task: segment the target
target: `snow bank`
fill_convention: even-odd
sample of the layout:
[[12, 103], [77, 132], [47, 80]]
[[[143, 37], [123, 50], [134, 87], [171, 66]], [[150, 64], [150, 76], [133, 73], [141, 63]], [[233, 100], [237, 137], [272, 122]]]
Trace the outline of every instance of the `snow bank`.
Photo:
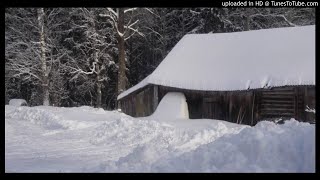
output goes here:
[[211, 143], [201, 146], [195, 150], [176, 157], [164, 159], [153, 164], [152, 171], [159, 171], [170, 172], [174, 171], [183, 172], [315, 172], [315, 129], [312, 125], [291, 120], [282, 125], [277, 125], [271, 122], [259, 122], [256, 127], [248, 128], [243, 129], [239, 134], [233, 134], [229, 136], [225, 136]]
[[175, 92], [169, 92], [162, 98], [157, 108], [153, 114], [151, 116], [152, 118], [163, 119], [189, 119], [188, 105], [187, 104], [185, 95], [183, 93]]
[[27, 102], [23, 99], [12, 99], [9, 101], [9, 105], [14, 106], [26, 106], [27, 104]]
[[178, 119], [172, 119], [156, 120], [152, 117], [142, 118], [133, 118], [117, 111], [106, 111], [89, 107], [63, 108], [42, 106], [36, 107], [18, 107], [6, 105], [5, 110], [5, 172], [315, 172], [315, 125], [290, 120], [280, 125], [270, 122], [260, 122], [254, 127], [245, 126], [217, 120], [194, 120], [186, 119], [182, 121]]
[[189, 34], [184, 36], [171, 51], [155, 70], [155, 71], [137, 85], [120, 94], [118, 100], [148, 84], [152, 84], [191, 90], [226, 91], [241, 90], [263, 88], [268, 86], [272, 87], [292, 85], [315, 85], [315, 25], [307, 26], [268, 29], [240, 32], [208, 34]]
[[55, 129], [68, 128], [62, 125], [64, 124], [59, 123], [59, 116], [56, 116], [55, 114], [48, 111], [34, 108], [30, 107], [18, 107], [18, 108], [11, 110], [10, 113], [6, 113], [6, 118], [15, 118], [20, 120], [21, 121], [28, 121], [34, 124], [38, 125], [47, 129]]
[[[58, 129], [76, 129], [85, 128], [93, 124], [90, 122], [84, 121], [79, 121], [66, 118], [65, 116], [71, 116], [79, 118], [79, 119], [84, 118], [90, 118], [86, 114], [86, 112], [96, 112], [101, 113], [101, 111], [106, 112], [102, 109], [97, 109], [90, 107], [83, 106], [78, 108], [61, 108], [48, 106], [26, 107], [19, 107], [15, 108], [11, 106], [6, 106], [6, 118], [10, 119], [14, 118], [20, 121], [28, 121], [43, 128], [51, 130]], [[60, 115], [61, 111], [66, 113], [61, 114]], [[75, 113], [73, 109], [77, 109]], [[95, 117], [97, 116], [92, 116]]]
[[[202, 145], [191, 151], [182, 154], [176, 153], [170, 148], [159, 149], [159, 146], [154, 146], [146, 145], [135, 148], [131, 153], [115, 162], [109, 162], [106, 166], [105, 171], [130, 172], [315, 172], [315, 129], [312, 125], [298, 122], [294, 120], [290, 120], [283, 125], [277, 125], [271, 122], [260, 122], [257, 126], [252, 128], [248, 127], [244, 129], [237, 134], [232, 134], [224, 136], [207, 144]], [[165, 151], [166, 155], [162, 155]]]
[[[98, 166], [89, 168], [90, 171], [99, 172], [158, 172], [151, 169], [152, 165], [161, 159], [173, 155], [177, 155], [194, 150], [198, 147], [213, 141], [227, 134], [235, 134], [245, 127], [240, 125], [231, 127], [227, 125], [228, 123], [220, 121], [212, 121], [214, 128], [208, 128], [204, 125], [196, 130], [193, 130], [192, 126], [185, 128], [181, 128], [175, 124], [165, 123], [148, 119], [144, 120], [136, 119], [119, 119], [110, 123], [106, 123], [96, 129], [96, 135], [92, 138], [91, 142], [96, 145], [112, 145], [124, 147], [129, 150], [116, 160], [110, 160], [100, 164]], [[188, 123], [187, 121], [192, 121], [186, 119], [184, 123]], [[202, 123], [199, 121], [198, 126]]]

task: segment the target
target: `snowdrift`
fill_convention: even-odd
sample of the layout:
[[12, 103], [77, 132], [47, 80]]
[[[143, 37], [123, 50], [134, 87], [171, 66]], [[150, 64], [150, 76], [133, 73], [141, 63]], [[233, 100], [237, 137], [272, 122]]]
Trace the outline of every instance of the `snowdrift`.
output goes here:
[[254, 127], [235, 124], [217, 120], [178, 120], [156, 121], [151, 118], [133, 118], [122, 113], [87, 107], [67, 108], [48, 107], [44, 106], [36, 107], [18, 107], [6, 105], [5, 110], [5, 172], [12, 172], [315, 172], [315, 125], [299, 122], [293, 119], [280, 125], [265, 121], [260, 122]]
[[9, 101], [9, 105], [14, 106], [27, 106], [28, 105], [26, 101], [27, 100], [21, 99], [12, 99]]
[[171, 119], [189, 119], [188, 105], [187, 104], [185, 95], [183, 93], [175, 92], [169, 92], [162, 98], [157, 108], [153, 114], [150, 116], [154, 118]]
[[315, 137], [314, 127], [306, 124], [291, 120], [282, 125], [277, 125], [271, 122], [266, 121], [258, 123], [256, 127], [252, 128], [248, 127], [242, 130], [240, 133], [222, 137], [213, 142], [200, 146], [193, 151], [185, 153], [179, 156], [158, 161], [152, 165], [152, 171], [157, 171], [172, 172], [172, 170], [180, 172], [314, 172], [315, 168], [315, 145], [314, 138], [310, 139], [306, 137]]

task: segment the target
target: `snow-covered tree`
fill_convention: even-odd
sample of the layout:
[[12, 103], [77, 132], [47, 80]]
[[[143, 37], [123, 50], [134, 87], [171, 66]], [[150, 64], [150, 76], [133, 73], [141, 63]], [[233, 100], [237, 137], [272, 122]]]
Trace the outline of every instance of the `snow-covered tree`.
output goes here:
[[49, 87], [51, 82], [50, 73], [54, 64], [62, 57], [60, 51], [56, 51], [52, 48], [56, 46], [54, 38], [51, 36], [53, 31], [63, 23], [59, 22], [54, 22], [54, 21], [59, 13], [59, 9], [53, 9], [49, 10], [42, 8], [11, 8], [6, 10], [6, 34], [5, 38], [6, 42], [6, 70], [10, 72], [10, 78], [17, 78], [21, 80], [25, 83], [31, 84], [38, 90], [36, 87], [41, 87], [41, 91], [37, 92], [38, 96], [41, 94], [42, 102], [35, 102], [38, 104], [49, 105], [49, 97], [50, 91]]
[[22, 98], [27, 100], [30, 105], [49, 104], [60, 106], [92, 105], [114, 108], [117, 95], [129, 87], [136, 84], [152, 72], [184, 35], [190, 33], [217, 33], [294, 26], [299, 26], [315, 24], [315, 8], [204, 8], [199, 8], [5, 8], [5, 94], [6, 102], [12, 98]]
[[42, 76], [41, 81], [42, 79], [43, 98], [43, 105], [48, 106], [49, 104], [49, 80], [48, 78], [49, 74], [49, 70], [47, 66], [47, 62], [46, 53], [47, 50], [45, 38], [45, 32], [44, 27], [45, 29], [45, 24], [44, 20], [45, 16], [44, 10], [43, 8], [39, 8], [38, 10], [37, 8], [38, 22], [38, 26], [39, 32], [40, 38], [39, 36], [40, 42], [40, 56], [41, 68]]
[[110, 80], [107, 73], [114, 64], [114, 60], [113, 55], [116, 50], [114, 32], [112, 26], [109, 21], [103, 21], [99, 15], [103, 9], [89, 8], [73, 8], [70, 10], [71, 26], [71, 33], [79, 35], [81, 37], [69, 37], [64, 40], [72, 46], [72, 53], [68, 55], [67, 67], [71, 75], [70, 81], [73, 82], [84, 80], [88, 88], [85, 90], [92, 96], [92, 87], [95, 87], [96, 103], [96, 107], [101, 107], [102, 91], [103, 86]]
[[139, 19], [134, 20], [134, 12], [138, 9], [136, 8], [107, 8], [104, 13], [101, 13], [100, 16], [108, 19], [111, 20], [113, 26], [116, 33], [117, 38], [118, 50], [118, 74], [117, 93], [119, 94], [125, 90], [126, 89], [127, 81], [128, 81], [126, 75], [126, 60], [125, 45], [125, 41], [126, 41], [132, 37], [133, 35], [138, 34], [141, 36], [145, 36], [138, 30], [137, 26]]
[[283, 27], [310, 25], [315, 23], [315, 8], [223, 8], [223, 13], [219, 17], [224, 24], [225, 27], [229, 29], [230, 28], [236, 31], [250, 30]]

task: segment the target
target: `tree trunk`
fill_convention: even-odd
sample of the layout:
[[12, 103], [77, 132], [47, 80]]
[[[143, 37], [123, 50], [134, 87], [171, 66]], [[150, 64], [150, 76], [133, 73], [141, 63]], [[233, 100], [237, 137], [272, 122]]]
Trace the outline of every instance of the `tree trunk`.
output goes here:
[[45, 53], [46, 47], [44, 36], [44, 10], [43, 8], [39, 8], [38, 11], [38, 20], [40, 31], [40, 41], [41, 55], [41, 59], [40, 59], [42, 67], [42, 73], [43, 75], [42, 80], [43, 98], [43, 105], [45, 106], [49, 106], [49, 92], [48, 85], [49, 85], [47, 68], [46, 61], [46, 55]]
[[[125, 90], [126, 86], [126, 75], [125, 73], [126, 69], [125, 60], [125, 56], [124, 37], [124, 10], [123, 8], [119, 8], [118, 11], [118, 16], [119, 14], [118, 21], [118, 25], [117, 25], [119, 33], [118, 34], [118, 40], [119, 56], [119, 60], [118, 81], [118, 95]], [[118, 104], [118, 109], [120, 109], [120, 104]]]
[[99, 108], [101, 108], [101, 99], [102, 95], [101, 90], [101, 82], [97, 82], [97, 90], [96, 88], [97, 92], [96, 107]]
[[250, 29], [250, 17], [248, 14], [245, 18], [245, 31], [249, 31]]
[[101, 108], [101, 99], [102, 95], [101, 90], [101, 84], [100, 79], [101, 79], [100, 75], [101, 71], [100, 73], [100, 67], [98, 63], [98, 53], [96, 50], [95, 54], [95, 58], [96, 66], [95, 65], [96, 71], [96, 94], [97, 92], [96, 100], [96, 106], [97, 108]]

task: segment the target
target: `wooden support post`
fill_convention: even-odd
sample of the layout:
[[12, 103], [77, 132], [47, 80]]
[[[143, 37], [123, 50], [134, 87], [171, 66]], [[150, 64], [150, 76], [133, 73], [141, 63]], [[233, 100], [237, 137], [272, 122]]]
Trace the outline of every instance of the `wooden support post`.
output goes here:
[[255, 93], [253, 90], [252, 95], [253, 93], [253, 98], [251, 106], [251, 114], [252, 112], [251, 117], [252, 115], [251, 120], [251, 124], [249, 125], [253, 126], [254, 120], [254, 115], [255, 101]]
[[306, 107], [308, 104], [308, 89], [306, 86], [304, 89], [304, 96], [303, 101], [304, 99], [303, 106], [303, 112], [302, 110], [303, 114], [303, 121], [308, 121], [310, 119], [308, 115], [308, 114], [310, 114], [305, 111]]
[[257, 123], [260, 119], [261, 121], [260, 117], [261, 118], [260, 114], [260, 110], [261, 106], [260, 108], [261, 104], [260, 106], [261, 100], [261, 93], [259, 91], [255, 91], [255, 102], [256, 106], [255, 113], [255, 122], [253, 123]]
[[294, 118], [297, 119], [298, 119], [297, 114], [298, 116], [298, 111], [297, 113], [298, 109], [298, 89], [296, 88], [294, 88]]
[[157, 85], [153, 85], [153, 113], [155, 111], [157, 107], [159, 102], [158, 101], [158, 86]]

